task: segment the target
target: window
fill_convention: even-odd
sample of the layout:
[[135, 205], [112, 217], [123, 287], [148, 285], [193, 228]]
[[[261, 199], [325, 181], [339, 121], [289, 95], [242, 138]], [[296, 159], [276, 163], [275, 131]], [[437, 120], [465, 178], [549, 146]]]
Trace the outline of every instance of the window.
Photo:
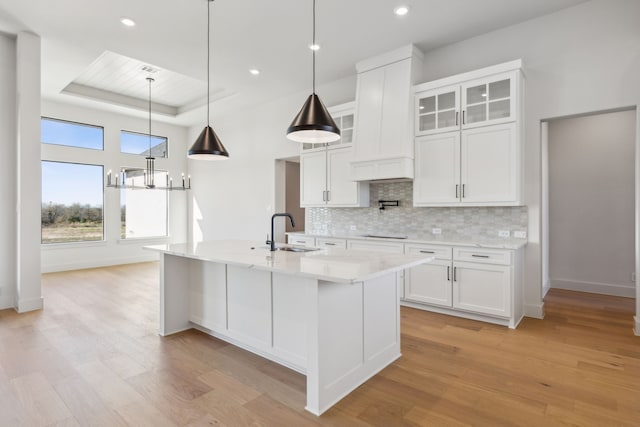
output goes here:
[[47, 161], [42, 161], [42, 195], [41, 218], [41, 243], [56, 243], [94, 241], [104, 240], [103, 213], [103, 166]]
[[41, 120], [41, 142], [45, 144], [61, 145], [82, 148], [98, 150], [103, 150], [104, 142], [104, 131], [102, 127], [95, 126], [43, 117]]
[[[136, 189], [123, 189], [121, 193], [121, 239], [155, 237], [163, 237], [168, 235], [167, 218], [168, 195], [166, 190]], [[143, 186], [145, 170], [136, 168], [124, 168], [125, 176], [125, 184]], [[164, 186], [167, 179], [167, 172], [155, 170], [154, 179], [157, 184]]]
[[158, 158], [167, 158], [167, 148], [168, 142], [166, 137], [156, 136], [151, 135], [151, 143], [150, 143], [148, 134], [143, 134], [125, 131], [121, 131], [121, 152], [124, 153], [148, 156], [150, 150], [149, 148], [151, 144], [151, 156]]

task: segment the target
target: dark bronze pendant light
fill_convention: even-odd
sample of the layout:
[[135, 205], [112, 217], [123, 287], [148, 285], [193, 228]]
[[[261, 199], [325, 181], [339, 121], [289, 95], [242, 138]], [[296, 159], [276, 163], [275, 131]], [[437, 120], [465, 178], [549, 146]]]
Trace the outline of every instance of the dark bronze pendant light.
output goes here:
[[227, 151], [210, 125], [210, 36], [210, 5], [214, 0], [207, 0], [208, 6], [207, 12], [208, 16], [207, 21], [207, 125], [203, 130], [189, 150], [188, 157], [192, 159], [203, 160], [221, 160], [228, 159], [229, 155]]
[[[312, 49], [313, 63], [312, 86], [312, 93], [307, 99], [305, 103], [287, 130], [287, 138], [294, 141], [302, 143], [326, 143], [336, 141], [340, 138], [340, 130], [337, 126], [321, 100], [316, 93], [315, 88], [315, 49]], [[316, 47], [315, 34], [315, 15], [316, 13], [315, 0], [313, 0], [313, 25], [312, 46]]]

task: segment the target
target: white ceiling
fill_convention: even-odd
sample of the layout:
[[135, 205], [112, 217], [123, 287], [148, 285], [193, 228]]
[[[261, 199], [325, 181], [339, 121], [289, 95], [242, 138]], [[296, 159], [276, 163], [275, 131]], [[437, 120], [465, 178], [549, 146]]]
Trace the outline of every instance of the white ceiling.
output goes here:
[[[135, 102], [119, 103], [124, 99], [144, 101], [148, 97], [147, 74], [140, 70], [140, 87], [121, 81], [117, 87], [89, 82], [101, 72], [95, 66], [101, 55], [125, 56], [136, 64], [146, 64], [163, 70], [155, 76], [160, 104], [175, 108], [162, 121], [183, 125], [198, 125], [204, 121], [204, 92], [199, 100], [193, 96], [198, 89], [206, 87], [206, 44], [207, 0], [0, 0], [0, 31], [11, 34], [25, 29], [42, 36], [42, 92], [45, 99], [144, 116]], [[317, 55], [317, 79], [320, 84], [353, 75], [355, 62], [414, 42], [423, 52], [575, 5], [586, 0], [317, 0], [317, 41], [322, 46]], [[310, 89], [311, 55], [308, 46], [311, 40], [311, 0], [217, 0], [212, 3], [211, 54], [212, 113], [245, 108], [285, 95]], [[130, 87], [108, 102], [91, 100], [103, 92], [119, 91], [123, 87]], [[393, 15], [393, 9], [400, 4], [409, 4], [410, 14], [401, 18]], [[131, 17], [138, 24], [128, 29], [120, 23], [120, 17]], [[81, 89], [73, 94], [62, 92], [73, 80]], [[173, 73], [173, 83], [162, 83], [161, 75]], [[182, 97], [176, 95], [181, 80], [187, 83]], [[247, 71], [255, 67], [262, 71], [256, 78]], [[127, 75], [136, 78], [129, 67]]]

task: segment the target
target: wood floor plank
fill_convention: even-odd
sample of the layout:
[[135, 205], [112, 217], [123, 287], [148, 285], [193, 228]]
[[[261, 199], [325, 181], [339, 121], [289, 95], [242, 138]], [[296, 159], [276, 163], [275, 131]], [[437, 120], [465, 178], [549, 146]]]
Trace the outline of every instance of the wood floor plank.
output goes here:
[[33, 373], [28, 375], [15, 378], [10, 381], [17, 397], [27, 415], [28, 424], [40, 425], [44, 426], [68, 419], [73, 417], [71, 413], [65, 404], [46, 378], [42, 373]]
[[408, 308], [401, 308], [402, 357], [318, 417], [304, 411], [306, 380], [304, 376], [194, 329], [163, 338], [157, 335], [159, 274], [156, 262], [42, 275], [45, 310], [21, 314], [11, 310], [0, 310], [0, 427], [41, 425], [62, 426], [266, 426], [313, 425], [330, 427], [413, 426], [640, 426], [640, 338], [632, 335], [635, 302], [631, 299], [552, 289], [545, 297], [545, 320], [525, 318], [516, 330], [494, 325]]

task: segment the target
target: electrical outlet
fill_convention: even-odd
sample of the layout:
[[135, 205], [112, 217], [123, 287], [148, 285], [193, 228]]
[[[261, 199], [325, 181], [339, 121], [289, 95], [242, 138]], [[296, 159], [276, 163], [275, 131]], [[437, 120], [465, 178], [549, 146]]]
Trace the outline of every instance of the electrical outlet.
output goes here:
[[526, 231], [514, 231], [514, 237], [517, 238], [526, 238], [527, 236], [527, 235]]
[[510, 237], [510, 231], [508, 230], [499, 230], [498, 233], [499, 237], [507, 238]]
[[355, 225], [350, 225], [350, 231], [355, 231], [357, 230], [357, 226]]
[[442, 233], [442, 232], [441, 228], [432, 228], [432, 234], [437, 235], [443, 234]]

